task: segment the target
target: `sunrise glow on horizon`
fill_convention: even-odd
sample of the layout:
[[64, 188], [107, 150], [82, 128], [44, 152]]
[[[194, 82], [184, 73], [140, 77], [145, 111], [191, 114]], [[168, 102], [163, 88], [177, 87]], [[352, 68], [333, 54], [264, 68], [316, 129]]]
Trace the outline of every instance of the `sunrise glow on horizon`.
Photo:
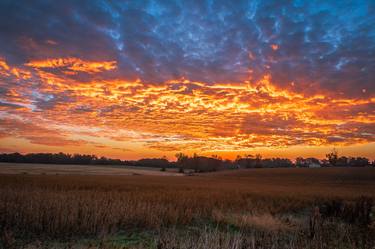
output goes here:
[[205, 155], [217, 155], [230, 159], [246, 154], [261, 154], [265, 157], [285, 157], [293, 159], [299, 156], [323, 158], [334, 147], [340, 154], [348, 156], [363, 156], [375, 160], [375, 4], [371, 1], [336, 2], [294, 1], [288, 4], [281, 1], [177, 1], [54, 1], [0, 1], [0, 152], [57, 152], [91, 154], [123, 159], [134, 159], [165, 156], [172, 160], [177, 152]]

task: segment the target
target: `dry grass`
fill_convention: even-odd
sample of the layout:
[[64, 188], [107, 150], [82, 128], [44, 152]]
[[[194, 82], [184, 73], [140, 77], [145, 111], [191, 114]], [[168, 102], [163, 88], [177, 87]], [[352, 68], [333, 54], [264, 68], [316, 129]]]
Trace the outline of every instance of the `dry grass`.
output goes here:
[[[13, 239], [68, 239], [95, 236], [103, 237], [116, 234], [120, 231], [153, 231], [154, 247], [165, 248], [189, 248], [190, 243], [196, 243], [197, 248], [271, 248], [258, 246], [258, 242], [267, 243], [277, 240], [281, 247], [282, 243], [293, 245], [288, 248], [305, 248], [297, 246], [308, 244], [310, 234], [309, 219], [313, 207], [338, 202], [347, 213], [360, 212], [356, 199], [362, 196], [375, 197], [375, 169], [329, 169], [312, 169], [308, 170], [290, 169], [269, 169], [265, 170], [253, 170], [185, 177], [151, 176], [100, 176], [52, 175], [0, 175], [0, 231], [9, 241]], [[366, 226], [366, 230], [352, 230], [358, 227], [343, 221], [334, 221], [329, 217], [324, 220], [318, 220], [313, 232], [314, 239], [331, 243], [329, 239], [344, 235], [343, 241], [353, 241], [372, 232], [371, 225]], [[199, 232], [185, 232], [188, 227], [195, 227]], [[364, 237], [366, 248], [368, 243], [374, 240]], [[209, 230], [202, 231], [208, 224]], [[249, 247], [242, 247], [245, 243]]]
[[237, 227], [244, 229], [254, 229], [266, 231], [282, 231], [289, 230], [294, 228], [296, 224], [292, 224], [289, 219], [287, 223], [279, 217], [274, 216], [268, 213], [259, 214], [239, 213], [229, 213], [225, 214], [218, 210], [214, 210], [212, 213], [212, 217], [214, 222], [218, 223], [231, 224]]

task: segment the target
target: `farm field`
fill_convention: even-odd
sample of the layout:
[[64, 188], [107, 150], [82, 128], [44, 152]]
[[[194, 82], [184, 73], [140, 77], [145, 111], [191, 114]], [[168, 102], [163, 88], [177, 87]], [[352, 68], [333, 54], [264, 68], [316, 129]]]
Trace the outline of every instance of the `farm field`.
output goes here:
[[94, 174], [86, 175], [0, 174], [0, 215], [1, 247], [7, 248], [182, 248], [374, 248], [375, 244], [374, 200], [375, 196], [375, 168], [320, 168], [318, 169], [255, 169], [226, 171], [189, 176], [131, 175], [102, 175]]
[[182, 174], [177, 173], [177, 170], [173, 169], [167, 169], [166, 171], [162, 172], [157, 168], [140, 167], [132, 166], [112, 166], [103, 165], [105, 166], [95, 165], [78, 165], [56, 164], [42, 164], [20, 163], [0, 163], [0, 174], [47, 174], [80, 175], [173, 175], [177, 176]]

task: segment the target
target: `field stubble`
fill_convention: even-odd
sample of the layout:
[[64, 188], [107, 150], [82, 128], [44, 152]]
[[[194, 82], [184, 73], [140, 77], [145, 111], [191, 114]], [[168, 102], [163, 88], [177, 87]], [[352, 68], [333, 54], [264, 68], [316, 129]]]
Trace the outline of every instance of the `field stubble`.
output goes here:
[[[374, 248], [374, 223], [375, 169], [366, 168], [362, 169], [271, 169], [224, 172], [183, 177], [163, 176], [104, 176], [46, 175], [0, 175], [0, 229], [3, 247], [8, 248], [27, 245], [42, 248], [47, 242], [35, 244], [35, 240], [44, 241], [78, 241], [83, 238], [99, 238], [87, 244], [76, 243], [77, 248], [144, 248]], [[121, 243], [114, 242], [118, 233], [125, 233], [125, 238], [141, 232], [147, 237], [131, 243], [126, 239]]]

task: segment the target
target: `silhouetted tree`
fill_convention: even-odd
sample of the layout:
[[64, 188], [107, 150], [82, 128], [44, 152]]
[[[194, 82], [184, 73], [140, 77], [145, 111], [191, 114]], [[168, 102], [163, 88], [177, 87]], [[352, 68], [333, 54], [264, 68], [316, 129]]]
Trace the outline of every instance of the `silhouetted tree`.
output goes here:
[[338, 161], [338, 153], [336, 149], [333, 149], [332, 152], [331, 152], [327, 154], [326, 153], [326, 157], [329, 162], [332, 166], [336, 166]]
[[183, 173], [183, 169], [187, 166], [184, 164], [186, 164], [188, 157], [188, 156], [182, 153], [177, 153], [175, 156], [177, 160], [176, 164], [179, 169], [179, 172], [182, 173]]
[[190, 169], [195, 171], [196, 172], [205, 172], [216, 171], [224, 167], [224, 163], [222, 159], [218, 156], [214, 157], [209, 157], [199, 156], [195, 154], [191, 157], [188, 156], [182, 153], [177, 153], [179, 154], [176, 154], [177, 161], [177, 165], [179, 168], [186, 169]]
[[167, 168], [172, 166], [171, 165], [169, 161], [167, 159], [163, 158], [147, 158], [145, 159], [141, 159], [137, 161], [136, 161], [135, 165], [137, 166], [150, 167]]
[[339, 157], [338, 156], [336, 163], [337, 164], [333, 166], [341, 167], [345, 167], [349, 166], [348, 159], [347, 157], [343, 156]]
[[258, 153], [255, 157], [251, 155], [247, 155], [243, 158], [241, 157], [237, 157], [235, 163], [241, 167], [242, 168], [265, 168], [284, 167], [292, 167], [293, 163], [288, 159], [284, 158], [278, 158], [262, 159], [262, 156]]
[[122, 161], [118, 159], [109, 159], [104, 157], [98, 158], [94, 155], [89, 155], [75, 154], [73, 155], [60, 152], [61, 153], [31, 153], [23, 155], [19, 153], [4, 154], [0, 154], [0, 161], [3, 162], [26, 163], [33, 163], [56, 164], [120, 164], [126, 164], [126, 161]]

